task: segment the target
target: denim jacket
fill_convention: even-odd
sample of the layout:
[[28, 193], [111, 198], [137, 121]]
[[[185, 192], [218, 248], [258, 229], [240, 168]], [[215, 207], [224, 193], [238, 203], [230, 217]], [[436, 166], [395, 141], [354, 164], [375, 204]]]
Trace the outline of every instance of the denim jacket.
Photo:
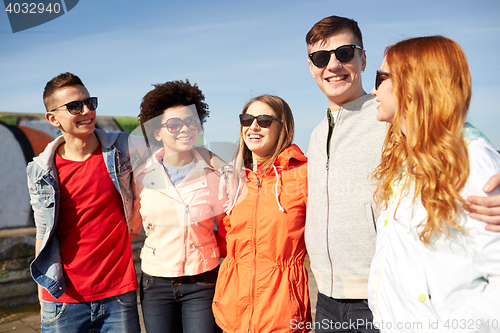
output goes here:
[[[27, 166], [28, 185], [30, 193], [30, 201], [33, 209], [36, 228], [36, 239], [43, 238], [41, 250], [30, 265], [32, 278], [50, 293], [56, 300], [67, 290], [59, 250], [59, 241], [56, 236], [56, 232], [60, 200], [59, 183], [55, 162], [55, 154], [58, 146], [64, 142], [64, 138], [60, 136], [47, 145], [46, 149]], [[109, 133], [96, 129], [95, 132], [101, 144], [103, 157], [109, 174], [123, 201], [124, 211], [129, 231], [130, 231], [133, 208], [132, 177], [132, 169], [128, 145], [128, 133]]]

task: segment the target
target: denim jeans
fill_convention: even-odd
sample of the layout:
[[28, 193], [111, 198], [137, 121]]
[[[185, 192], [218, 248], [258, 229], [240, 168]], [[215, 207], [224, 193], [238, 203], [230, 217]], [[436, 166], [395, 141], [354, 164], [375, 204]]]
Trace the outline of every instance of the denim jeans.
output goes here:
[[140, 327], [137, 306], [137, 295], [136, 290], [117, 296], [111, 297], [96, 301], [77, 303], [61, 303], [57, 302], [43, 301], [42, 316], [42, 333], [62, 333], [85, 332], [136, 333], [140, 333]]
[[334, 299], [319, 293], [318, 294], [314, 327], [316, 333], [345, 332], [359, 333], [366, 332], [374, 333], [378, 331], [373, 324], [373, 319], [371, 311], [366, 300], [358, 299]]
[[143, 273], [141, 280], [141, 301], [145, 328], [148, 333], [155, 333], [159, 332], [166, 333], [197, 333], [201, 332], [208, 333], [222, 331], [216, 324], [212, 311], [212, 304], [218, 271], [218, 267], [217, 269], [194, 276], [189, 276], [174, 278], [166, 278], [149, 276]]

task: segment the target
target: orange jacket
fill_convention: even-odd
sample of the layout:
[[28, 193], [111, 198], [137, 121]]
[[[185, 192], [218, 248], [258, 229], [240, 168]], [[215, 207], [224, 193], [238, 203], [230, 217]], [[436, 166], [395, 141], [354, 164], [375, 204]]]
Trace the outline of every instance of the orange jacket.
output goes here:
[[307, 194], [307, 159], [297, 145], [291, 145], [279, 156], [274, 165], [263, 174], [246, 170], [246, 179], [236, 206], [223, 220], [226, 230], [227, 256], [220, 268], [213, 304], [213, 311], [218, 325], [226, 332], [307, 332], [303, 329], [291, 329], [311, 322], [307, 272], [303, 262], [306, 252], [304, 234]]

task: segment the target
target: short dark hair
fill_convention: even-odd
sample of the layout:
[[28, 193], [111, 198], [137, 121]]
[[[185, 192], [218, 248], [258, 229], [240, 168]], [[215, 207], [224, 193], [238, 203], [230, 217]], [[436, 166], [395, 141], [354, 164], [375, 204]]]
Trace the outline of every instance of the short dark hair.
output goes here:
[[55, 92], [56, 91], [64, 87], [80, 85], [85, 87], [83, 83], [79, 77], [69, 72], [66, 72], [59, 75], [48, 81], [44, 89], [43, 96], [43, 101], [47, 111], [49, 111], [48, 106], [50, 99]]
[[363, 44], [362, 35], [357, 22], [353, 20], [344, 17], [334, 16], [330, 16], [324, 18], [315, 24], [307, 34], [306, 37], [306, 41], [307, 45], [313, 45], [319, 42], [323, 42], [330, 37], [336, 33], [344, 29], [347, 29], [351, 31], [359, 44], [359, 46], [364, 49]]
[[201, 123], [203, 124], [208, 116], [209, 116], [208, 105], [204, 102], [205, 98], [202, 92], [196, 84], [191, 84], [187, 78], [185, 82], [180, 80], [171, 81], [161, 84], [153, 84], [154, 89], [148, 92], [143, 98], [140, 108], [139, 121], [143, 124], [150, 120], [163, 114], [166, 109], [178, 106], [188, 106], [194, 104]]

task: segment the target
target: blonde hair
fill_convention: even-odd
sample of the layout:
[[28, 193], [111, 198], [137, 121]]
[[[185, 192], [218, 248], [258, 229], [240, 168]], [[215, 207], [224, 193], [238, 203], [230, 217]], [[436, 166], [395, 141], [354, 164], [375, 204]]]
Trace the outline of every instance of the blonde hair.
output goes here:
[[[397, 108], [393, 123], [389, 127], [384, 143], [381, 162], [372, 175], [377, 187], [374, 198], [379, 207], [387, 208], [392, 198], [391, 184], [407, 176], [412, 177], [414, 187], [414, 201], [418, 195], [427, 212], [424, 228], [419, 235], [420, 240], [426, 244], [430, 243], [431, 236], [443, 233], [449, 236], [451, 227], [463, 230], [454, 220], [466, 203], [459, 193], [465, 184], [469, 174], [469, 163], [467, 150], [461, 135], [465, 123], [471, 97], [471, 80], [467, 59], [462, 49], [456, 42], [441, 36], [432, 36], [405, 40], [386, 48], [386, 57], [393, 88], [393, 93], [397, 101]], [[412, 185], [407, 181], [403, 186], [402, 193]], [[406, 136], [402, 131], [402, 123], [406, 128]]]
[[[247, 102], [243, 109], [242, 114], [245, 114], [250, 106], [255, 102], [260, 102], [264, 103], [273, 109], [276, 117], [280, 122], [276, 124], [279, 126], [279, 136], [273, 153], [263, 161], [259, 169], [264, 171], [268, 168], [273, 165], [280, 153], [292, 144], [294, 133], [294, 119], [289, 105], [281, 98], [277, 96], [265, 94], [254, 98]], [[240, 136], [237, 150], [235, 156], [237, 170], [241, 170], [240, 165], [249, 168], [252, 163], [252, 152], [246, 145], [244, 141], [243, 126], [240, 125]]]

